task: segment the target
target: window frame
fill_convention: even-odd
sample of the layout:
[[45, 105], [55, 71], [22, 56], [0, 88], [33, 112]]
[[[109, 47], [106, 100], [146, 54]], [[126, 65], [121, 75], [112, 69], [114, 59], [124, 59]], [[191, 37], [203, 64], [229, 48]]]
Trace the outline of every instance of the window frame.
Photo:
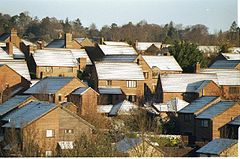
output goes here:
[[[47, 129], [46, 132], [46, 138], [53, 138], [55, 134], [54, 135], [54, 130], [52, 129]], [[51, 131], [51, 135], [49, 135], [49, 131]]]
[[127, 87], [128, 88], [136, 88], [137, 86], [137, 81], [135, 80], [128, 80], [126, 81]]

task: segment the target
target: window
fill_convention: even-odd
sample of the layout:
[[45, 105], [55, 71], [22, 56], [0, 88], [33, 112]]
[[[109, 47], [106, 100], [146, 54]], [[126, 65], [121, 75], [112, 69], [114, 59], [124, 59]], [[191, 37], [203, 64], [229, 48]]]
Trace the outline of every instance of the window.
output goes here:
[[237, 87], [229, 87], [229, 94], [239, 94], [240, 92], [239, 88]]
[[45, 154], [46, 157], [51, 157], [52, 155], [52, 151], [46, 151]]
[[208, 120], [201, 120], [201, 127], [208, 127]]
[[138, 58], [137, 60], [137, 64], [139, 65], [140, 64], [140, 60]]
[[66, 134], [73, 134], [74, 130], [73, 132], [73, 129], [65, 129], [64, 132]]
[[149, 72], [144, 72], [143, 75], [144, 73], [144, 78], [147, 79], [148, 79], [149, 74], [147, 73]]
[[133, 88], [137, 87], [137, 82], [135, 81], [127, 81], [127, 87], [129, 88]]
[[112, 81], [111, 80], [107, 80], [106, 83], [107, 86], [111, 86], [112, 85]]
[[58, 97], [58, 101], [62, 101], [62, 98], [60, 94]]
[[184, 121], [190, 121], [190, 114], [184, 114]]
[[46, 130], [46, 137], [54, 137], [54, 131], [52, 130]]
[[136, 102], [136, 95], [127, 95], [126, 97], [128, 101], [132, 102]]

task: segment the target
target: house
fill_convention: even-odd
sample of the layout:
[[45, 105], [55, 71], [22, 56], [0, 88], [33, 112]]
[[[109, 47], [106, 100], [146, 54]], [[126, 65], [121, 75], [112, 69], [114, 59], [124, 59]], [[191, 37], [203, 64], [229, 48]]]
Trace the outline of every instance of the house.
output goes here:
[[201, 69], [201, 73], [211, 74], [214, 73], [217, 75], [218, 80], [218, 84], [220, 87], [222, 92], [221, 95], [223, 98], [231, 100], [238, 100], [240, 96], [240, 70], [232, 69], [211, 69], [207, 68], [209, 69]]
[[240, 70], [240, 60], [219, 60], [215, 61], [211, 66], [208, 67], [211, 69], [235, 69]]
[[13, 96], [17, 94], [21, 94], [22, 93], [30, 87], [31, 83], [30, 81], [22, 76], [10, 67], [8, 65], [4, 64], [0, 64], [0, 103], [2, 103]]
[[117, 104], [113, 105], [113, 106], [110, 111], [109, 114], [109, 116], [113, 116], [124, 115], [131, 115], [131, 111], [138, 108], [138, 106], [137, 105], [126, 100], [123, 101]]
[[141, 67], [135, 63], [109, 63], [95, 62], [95, 66], [96, 70], [94, 70], [92, 78], [93, 80], [95, 91], [99, 88], [120, 88], [122, 92], [126, 95], [126, 99], [132, 102], [136, 102], [139, 103], [142, 97], [143, 99], [144, 95], [144, 78]]
[[202, 96], [193, 101], [189, 104], [177, 112], [178, 116], [178, 121], [180, 130], [180, 134], [188, 136], [188, 142], [189, 144], [193, 144], [195, 140], [196, 136], [195, 125], [195, 117], [200, 113], [212, 105], [220, 101], [221, 99], [220, 97], [210, 96]]
[[80, 87], [78, 88], [77, 88], [73, 91], [66, 97], [68, 98], [67, 100], [77, 106], [77, 114], [83, 116], [87, 114], [92, 113], [92, 111], [96, 112], [97, 110], [97, 104], [99, 93], [98, 93], [93, 89], [90, 87]]
[[140, 42], [136, 41], [135, 44], [136, 51], [137, 49], [139, 53], [143, 54], [147, 54], [152, 53], [150, 54], [155, 54], [160, 51], [162, 47], [162, 43], [160, 42]]
[[206, 145], [202, 147], [198, 150], [196, 151], [199, 155], [201, 157], [238, 157], [238, 142], [237, 140], [221, 138], [218, 138], [211, 141]]
[[218, 84], [218, 79], [216, 74], [207, 74], [200, 73], [196, 74], [165, 74], [161, 76], [158, 84], [157, 91], [158, 96], [157, 97], [157, 101], [160, 101], [160, 103], [165, 103], [169, 101], [173, 98], [177, 97], [184, 100], [188, 102], [192, 101], [198, 97], [205, 96], [220, 96], [221, 94], [221, 90]]
[[200, 145], [204, 143], [220, 137], [223, 136], [226, 129], [225, 125], [229, 123], [232, 119], [240, 115], [240, 104], [236, 102], [230, 101], [226, 101], [222, 100], [219, 102], [214, 104], [203, 111], [197, 115], [196, 114], [195, 120], [196, 140], [196, 144]]
[[72, 34], [70, 33], [66, 33], [64, 39], [55, 39], [49, 43], [46, 47], [47, 48], [59, 48], [76, 49], [81, 49], [88, 46], [94, 46], [94, 45], [91, 41], [90, 39], [86, 38], [72, 38]]
[[[13, 111], [7, 115], [2, 119], [3, 124], [2, 127], [4, 130], [5, 142], [6, 144], [3, 150], [11, 152], [15, 145], [21, 149], [19, 150], [29, 149], [29, 146], [37, 143], [38, 147], [32, 147], [33, 151], [39, 153], [43, 156], [52, 156], [57, 154], [56, 149], [58, 145], [62, 148], [64, 148], [62, 144], [65, 143], [72, 143], [80, 138], [84, 134], [90, 136], [94, 127], [86, 121], [70, 111], [62, 107], [55, 104], [41, 101], [34, 101], [25, 105], [20, 108]], [[14, 140], [5, 136], [11, 133], [13, 128], [14, 128], [16, 135]]]
[[163, 153], [157, 148], [156, 147], [153, 143], [146, 141], [141, 138], [131, 138], [125, 137], [125, 138], [116, 143], [116, 150], [124, 156], [133, 157], [163, 157]]
[[24, 92], [24, 94], [32, 95], [38, 99], [40, 100], [47, 101], [55, 103], [67, 102], [67, 96], [72, 92], [78, 88], [81, 87], [87, 87], [84, 83], [77, 78], [71, 77], [45, 77], [34, 85]]

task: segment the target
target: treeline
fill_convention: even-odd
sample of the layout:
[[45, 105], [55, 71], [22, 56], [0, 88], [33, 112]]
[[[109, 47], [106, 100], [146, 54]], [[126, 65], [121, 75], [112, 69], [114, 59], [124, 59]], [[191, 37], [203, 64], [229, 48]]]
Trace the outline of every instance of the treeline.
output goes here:
[[167, 43], [172, 43], [176, 40], [183, 40], [198, 44], [199, 45], [217, 45], [224, 46], [222, 45], [239, 46], [240, 44], [239, 35], [240, 29], [234, 21], [227, 31], [224, 32], [220, 30], [218, 33], [210, 34], [207, 27], [205, 25], [199, 24], [184, 27], [180, 24], [177, 25], [172, 22], [168, 24], [162, 25], [153, 24], [149, 24], [145, 21], [141, 21], [136, 24], [130, 23], [120, 26], [113, 22], [110, 26], [106, 25], [99, 30], [94, 23], [88, 27], [84, 27], [78, 17], [75, 21], [71, 21], [67, 18], [64, 20], [59, 20], [54, 17], [46, 17], [40, 20], [36, 17], [29, 16], [28, 12], [24, 12], [17, 15], [11, 16], [7, 14], [0, 13], [0, 33], [9, 32], [12, 27], [16, 28], [20, 36], [31, 41], [44, 40], [47, 42], [51, 41], [52, 39], [61, 38], [62, 35], [67, 32], [72, 32], [73, 37], [103, 37], [108, 40], [121, 41], [126, 41], [131, 44], [137, 40], [140, 41], [161, 41]]

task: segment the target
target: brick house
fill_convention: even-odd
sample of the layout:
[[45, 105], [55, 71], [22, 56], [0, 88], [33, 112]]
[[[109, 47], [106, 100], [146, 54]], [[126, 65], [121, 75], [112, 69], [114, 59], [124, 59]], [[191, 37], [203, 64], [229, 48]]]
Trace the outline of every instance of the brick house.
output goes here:
[[[40, 154], [42, 156], [50, 156], [57, 155], [58, 151], [57, 146], [63, 149], [67, 147], [73, 148], [73, 142], [79, 139], [81, 135], [86, 134], [84, 135], [90, 136], [94, 127], [86, 121], [81, 118], [67, 109], [63, 107], [58, 106], [53, 103], [35, 101], [29, 103], [5, 116], [2, 120], [3, 124], [2, 127], [4, 129], [5, 135], [9, 135], [9, 129], [15, 128], [16, 137], [14, 140], [10, 138], [5, 136], [5, 142], [6, 144], [3, 150], [12, 152], [10, 151], [15, 148], [13, 146], [17, 147], [21, 150], [25, 148], [29, 149], [29, 144], [36, 144], [40, 147], [31, 147], [33, 152]], [[18, 115], [21, 114], [21, 116]]]
[[160, 42], [140, 42], [136, 41], [134, 45], [137, 51], [142, 54], [152, 54], [150, 55], [156, 54], [160, 51], [162, 47], [162, 43]]
[[231, 121], [235, 117], [239, 116], [240, 112], [240, 104], [232, 101], [221, 101], [219, 102], [214, 104], [203, 111], [195, 117], [195, 121], [196, 139], [196, 143], [201, 145], [202, 143], [207, 142], [220, 137], [224, 134], [225, 130], [225, 125]]
[[77, 78], [73, 77], [45, 77], [45, 78], [41, 80], [24, 92], [24, 94], [32, 95], [38, 99], [40, 100], [47, 101], [55, 103], [67, 102], [67, 96], [76, 89], [80, 87], [88, 87], [88, 86]]
[[4, 64], [0, 64], [0, 103], [2, 103], [13, 96], [17, 94], [20, 94], [29, 88], [31, 84], [31, 82], [27, 79], [22, 76], [10, 67], [8, 65]]

